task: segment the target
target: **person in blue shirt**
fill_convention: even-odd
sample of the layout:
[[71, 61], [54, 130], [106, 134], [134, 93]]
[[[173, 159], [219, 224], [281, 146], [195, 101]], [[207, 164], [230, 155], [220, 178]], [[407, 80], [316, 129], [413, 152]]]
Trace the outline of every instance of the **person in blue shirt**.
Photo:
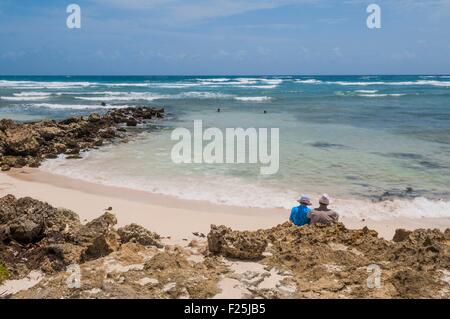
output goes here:
[[302, 226], [308, 224], [310, 224], [310, 218], [309, 220], [308, 215], [311, 211], [311, 210], [308, 206], [312, 205], [309, 197], [305, 195], [303, 195], [297, 200], [300, 204], [300, 205], [292, 208], [289, 220], [294, 224], [298, 226]]

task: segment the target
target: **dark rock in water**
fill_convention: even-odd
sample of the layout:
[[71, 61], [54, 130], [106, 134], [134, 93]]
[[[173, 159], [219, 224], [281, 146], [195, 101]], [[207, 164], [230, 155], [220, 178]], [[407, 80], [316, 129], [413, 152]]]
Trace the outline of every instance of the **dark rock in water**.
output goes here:
[[340, 144], [336, 144], [324, 142], [313, 142], [315, 143], [311, 143], [310, 145], [317, 148], [326, 149], [347, 149], [350, 147]]
[[128, 119], [126, 121], [126, 125], [129, 126], [137, 126], [138, 122], [133, 118]]
[[5, 164], [1, 166], [1, 171], [9, 171], [11, 169], [9, 165]]
[[65, 150], [67, 151], [63, 154], [70, 155], [75, 155], [79, 154], [80, 150], [79, 148], [74, 148], [72, 149]]
[[403, 198], [412, 199], [424, 195], [424, 191], [416, 190], [411, 187], [407, 187], [404, 189], [394, 189], [387, 191], [380, 195], [377, 195], [371, 196], [373, 201], [379, 202], [389, 200], [393, 200], [398, 198], [403, 199]]
[[79, 155], [70, 155], [64, 158], [68, 159], [79, 159], [83, 158]]

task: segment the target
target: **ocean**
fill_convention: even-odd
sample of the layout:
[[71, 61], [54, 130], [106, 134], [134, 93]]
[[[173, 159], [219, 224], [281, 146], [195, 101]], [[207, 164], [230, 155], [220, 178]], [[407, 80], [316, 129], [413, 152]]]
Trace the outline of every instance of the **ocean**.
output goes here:
[[[379, 219], [390, 217], [450, 217], [450, 75], [421, 76], [98, 76], [52, 76], [48, 77], [18, 76], [0, 77], [0, 117], [22, 121], [34, 121], [42, 119], [58, 119], [129, 106], [147, 106], [164, 107], [168, 116], [163, 120], [156, 121], [148, 128], [137, 130], [137, 136], [130, 143], [113, 145], [84, 153], [83, 159], [67, 161], [62, 158], [46, 161], [42, 168], [54, 173], [108, 185], [120, 186], [189, 199], [205, 200], [219, 204], [265, 208], [282, 207], [287, 209], [295, 204], [295, 197], [305, 193], [315, 197], [325, 192], [332, 196], [337, 210], [343, 215], [361, 218], [369, 217]], [[280, 128], [280, 169], [276, 175], [259, 175], [259, 165], [245, 164], [176, 164], [171, 161], [171, 150], [175, 142], [170, 139], [172, 129], [179, 127], [192, 128], [194, 120], [202, 120], [205, 127]]]

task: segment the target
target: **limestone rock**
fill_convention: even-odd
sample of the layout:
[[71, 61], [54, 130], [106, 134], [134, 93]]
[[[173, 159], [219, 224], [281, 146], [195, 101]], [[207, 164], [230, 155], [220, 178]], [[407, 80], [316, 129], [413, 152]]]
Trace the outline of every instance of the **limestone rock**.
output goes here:
[[139, 225], [132, 223], [134, 224], [127, 225], [118, 229], [118, 233], [121, 239], [121, 243], [133, 242], [138, 243], [145, 246], [155, 246], [162, 249], [163, 245], [160, 242], [160, 237], [158, 234], [154, 233]]
[[221, 254], [228, 257], [233, 258], [247, 260], [252, 260], [262, 258], [262, 255], [267, 246], [267, 241], [263, 238], [261, 238], [251, 232], [245, 232], [233, 231], [229, 228], [222, 226], [211, 225], [211, 229], [207, 237], [209, 251], [215, 254]]
[[93, 242], [87, 248], [83, 253], [82, 260], [85, 261], [95, 259], [106, 256], [113, 252], [118, 250], [120, 246], [120, 238], [118, 234], [113, 231], [101, 235], [95, 238]]

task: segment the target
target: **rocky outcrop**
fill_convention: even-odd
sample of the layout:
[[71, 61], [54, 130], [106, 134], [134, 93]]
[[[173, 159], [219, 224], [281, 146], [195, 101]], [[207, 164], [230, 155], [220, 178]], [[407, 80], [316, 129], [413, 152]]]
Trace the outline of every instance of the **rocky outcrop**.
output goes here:
[[[38, 270], [45, 273], [45, 277], [33, 287], [7, 297], [18, 298], [226, 298], [232, 297], [243, 298], [450, 298], [450, 230], [442, 231], [430, 229], [398, 230], [393, 241], [379, 238], [377, 232], [366, 228], [349, 230], [341, 223], [326, 225], [297, 227], [289, 223], [258, 231], [235, 231], [227, 227], [212, 225], [206, 240], [198, 236], [190, 242], [186, 241], [179, 245], [166, 243], [162, 248], [159, 235], [134, 224], [115, 229], [117, 221], [111, 210], [86, 224], [80, 223], [78, 216], [69, 210], [59, 209], [30, 198], [17, 199], [10, 195], [0, 198], [0, 226], [3, 232], [0, 244], [0, 264], [11, 279], [24, 277], [32, 270]], [[71, 273], [66, 270], [77, 263], [81, 274], [80, 286], [72, 287], [66, 283]], [[13, 223], [23, 225], [21, 235], [10, 230]], [[40, 229], [33, 231], [35, 225], [39, 225]]]
[[129, 108], [111, 110], [102, 115], [93, 113], [85, 117], [74, 117], [58, 122], [51, 120], [21, 124], [6, 119], [0, 120], [0, 166], [2, 171], [6, 171], [14, 167], [18, 168], [26, 166], [38, 167], [43, 160], [49, 158], [55, 158], [60, 154], [65, 154], [72, 158], [79, 158], [80, 152], [98, 147], [114, 139], [125, 139], [126, 126], [136, 126], [147, 122], [152, 119], [162, 118], [164, 114], [164, 109], [157, 109], [145, 107]]
[[28, 197], [16, 199], [12, 194], [0, 198], [0, 258], [11, 270], [13, 277], [17, 277], [32, 270], [38, 270], [50, 273], [64, 269], [68, 265], [97, 259], [119, 250], [122, 244], [133, 240], [140, 241], [148, 246], [163, 247], [157, 240], [160, 236], [136, 225], [129, 225], [121, 228], [122, 238], [114, 228], [117, 223], [116, 216], [109, 211], [84, 225], [80, 221], [78, 215], [70, 210], [53, 207], [46, 203]]
[[120, 238], [123, 243], [130, 242], [138, 243], [145, 246], [154, 246], [162, 248], [162, 244], [160, 242], [160, 237], [158, 234], [154, 233], [139, 225], [133, 223], [133, 224], [128, 225], [118, 229], [118, 233]]
[[[442, 232], [436, 229], [422, 229], [411, 231], [397, 230], [394, 242], [379, 238], [377, 232], [365, 228], [358, 230], [349, 230], [341, 223], [324, 226], [307, 226], [299, 227], [286, 223], [270, 229], [251, 232], [236, 232], [223, 227], [213, 226], [208, 237], [209, 250], [213, 253], [221, 253], [222, 242], [232, 241], [231, 247], [236, 245], [234, 239], [243, 236], [251, 243], [246, 243], [247, 247], [259, 247], [261, 242], [265, 240], [268, 242], [267, 250], [263, 253], [265, 265], [284, 269], [292, 273], [292, 279], [298, 287], [295, 297], [346, 297], [366, 298], [370, 297], [395, 298], [434, 298], [449, 297], [450, 287], [443, 274], [450, 275], [450, 242], [448, 238], [449, 230]], [[372, 287], [367, 283], [374, 270], [379, 271], [381, 283], [379, 287]], [[261, 292], [262, 296], [278, 296], [272, 292]]]
[[258, 236], [253, 232], [246, 232], [232, 231], [231, 229], [224, 226], [211, 225], [211, 230], [207, 236], [209, 251], [215, 254], [220, 254], [232, 258], [247, 260], [260, 259], [267, 246], [267, 240]]

